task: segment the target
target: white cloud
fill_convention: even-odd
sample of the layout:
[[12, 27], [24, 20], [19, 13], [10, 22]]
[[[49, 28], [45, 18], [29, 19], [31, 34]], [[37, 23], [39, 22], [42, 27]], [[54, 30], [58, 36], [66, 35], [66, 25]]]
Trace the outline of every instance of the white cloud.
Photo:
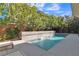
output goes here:
[[49, 12], [44, 12], [45, 14], [49, 14]]
[[35, 6], [38, 7], [44, 7], [45, 4], [43, 3], [36, 3]]
[[52, 3], [52, 6], [46, 9], [49, 10], [56, 11], [60, 10], [60, 8], [59, 4], [54, 3], [53, 5]]
[[44, 11], [43, 8], [39, 7], [38, 10], [43, 11]]
[[43, 7], [46, 5], [43, 3], [36, 3], [35, 6], [39, 9], [37, 10], [43, 11]]
[[29, 6], [30, 4], [31, 8], [33, 6], [35, 6], [39, 9], [37, 10], [43, 11], [43, 7], [45, 6], [45, 3], [28, 3]]
[[35, 5], [34, 3], [27, 3], [27, 5], [31, 6], [31, 7]]
[[44, 7], [45, 4], [43, 3], [27, 3], [28, 5], [33, 6], [40, 7]]

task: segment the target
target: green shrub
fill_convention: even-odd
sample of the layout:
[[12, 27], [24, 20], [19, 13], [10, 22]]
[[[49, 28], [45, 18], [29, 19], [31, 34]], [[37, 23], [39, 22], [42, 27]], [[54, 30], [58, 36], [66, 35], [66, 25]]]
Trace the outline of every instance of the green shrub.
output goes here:
[[16, 28], [14, 29], [8, 29], [6, 35], [7, 33], [7, 39], [11, 39], [15, 38], [19, 36], [19, 32], [21, 32]]

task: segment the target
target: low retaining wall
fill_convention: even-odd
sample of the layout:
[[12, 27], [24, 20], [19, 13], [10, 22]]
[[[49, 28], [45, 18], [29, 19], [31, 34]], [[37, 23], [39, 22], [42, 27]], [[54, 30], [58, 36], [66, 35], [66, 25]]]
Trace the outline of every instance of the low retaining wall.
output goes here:
[[7, 49], [12, 49], [13, 47], [13, 43], [10, 41], [6, 42], [0, 42], [0, 51], [9, 50]]
[[30, 31], [26, 32], [22, 32], [22, 39], [24, 40], [28, 40], [26, 41], [30, 40], [33, 40], [39, 38], [43, 38], [41, 37], [46, 38], [52, 36], [56, 35], [55, 34], [55, 31]]
[[34, 35], [45, 34], [55, 33], [55, 31], [26, 31], [21, 33], [23, 34], [21, 35], [25, 36]]

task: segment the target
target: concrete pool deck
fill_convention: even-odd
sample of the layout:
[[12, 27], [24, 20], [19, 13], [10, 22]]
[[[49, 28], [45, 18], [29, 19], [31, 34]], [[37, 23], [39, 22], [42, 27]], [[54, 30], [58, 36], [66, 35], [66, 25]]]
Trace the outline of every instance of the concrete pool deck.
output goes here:
[[69, 35], [65, 38], [66, 39], [62, 41], [58, 44], [52, 48], [46, 53], [43, 55], [48, 56], [53, 56], [51, 55], [56, 56], [79, 56], [79, 36], [76, 34], [71, 34]]
[[[79, 36], [76, 34], [68, 34], [70, 35], [66, 36], [64, 40], [63, 40], [59, 43], [47, 51], [44, 50], [34, 45], [30, 44], [27, 43], [27, 39], [25, 42], [23, 41], [23, 44], [22, 42], [21, 44], [22, 40], [19, 44], [15, 44], [14, 49], [12, 49], [0, 52], [0, 55], [5, 56], [79, 56]], [[25, 39], [28, 37], [23, 37], [23, 40]], [[15, 42], [17, 43], [19, 41]], [[14, 41], [13, 43], [15, 43]], [[31, 38], [32, 38], [32, 37], [31, 36]]]

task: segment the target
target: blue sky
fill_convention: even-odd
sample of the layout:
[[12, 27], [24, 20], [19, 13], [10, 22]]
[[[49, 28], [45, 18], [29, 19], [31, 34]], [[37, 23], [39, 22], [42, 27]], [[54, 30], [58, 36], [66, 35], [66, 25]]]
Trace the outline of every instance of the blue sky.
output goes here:
[[67, 15], [68, 16], [72, 16], [71, 4], [69, 3], [32, 3], [30, 5], [32, 6], [36, 6], [38, 10], [39, 10], [47, 14], [58, 16], [62, 16]]

